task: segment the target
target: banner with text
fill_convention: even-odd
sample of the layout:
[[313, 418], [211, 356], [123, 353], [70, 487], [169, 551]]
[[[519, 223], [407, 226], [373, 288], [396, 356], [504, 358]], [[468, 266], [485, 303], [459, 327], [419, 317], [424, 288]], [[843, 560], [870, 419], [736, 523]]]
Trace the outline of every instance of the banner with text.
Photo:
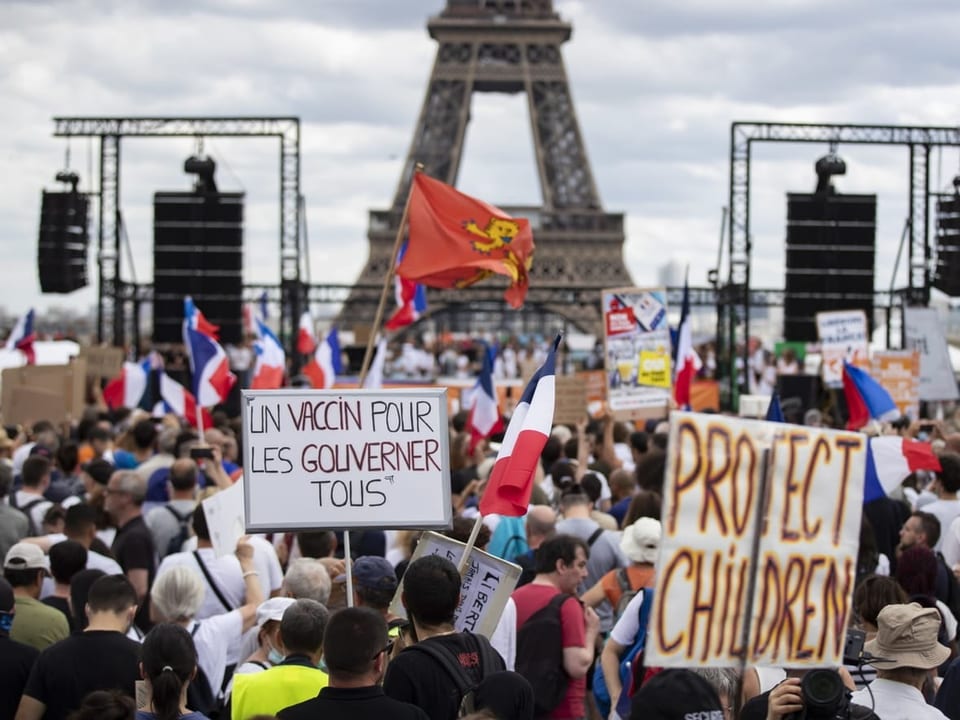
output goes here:
[[[468, 564], [462, 575], [461, 600], [453, 618], [456, 630], [475, 632], [490, 638], [497, 626], [504, 608], [520, 577], [521, 567], [480, 550], [473, 547]], [[458, 565], [466, 544], [434, 532], [423, 533], [410, 562], [424, 556], [439, 555]], [[400, 599], [403, 588], [402, 579], [388, 610], [398, 617], [406, 618], [407, 614]]]
[[919, 416], [920, 359], [918, 351], [904, 350], [876, 350], [872, 356], [872, 375], [890, 394], [901, 414], [916, 420]]
[[603, 290], [605, 357], [609, 408], [617, 418], [626, 419], [663, 415], [670, 402], [672, 381], [670, 332], [667, 317], [666, 293], [664, 289], [622, 288]]
[[318, 528], [342, 529], [369, 527], [386, 528], [448, 527], [451, 520], [447, 403], [445, 387], [413, 389], [320, 391], [298, 389], [243, 391], [244, 489], [245, 526], [248, 533]]
[[[663, 534], [658, 562], [657, 590], [646, 649], [646, 663], [652, 666], [733, 666], [742, 663], [789, 667], [840, 664], [852, 605], [859, 536], [866, 448], [866, 435], [767, 422], [688, 413], [672, 413], [668, 464], [664, 485]], [[767, 478], [766, 504], [761, 508], [761, 484]], [[748, 597], [752, 586], [752, 612], [748, 612]]]
[[835, 388], [842, 387], [842, 374], [844, 361], [862, 368], [869, 370], [869, 338], [866, 314], [861, 310], [846, 310], [816, 313], [816, 321], [822, 356], [822, 368], [821, 373], [824, 384], [828, 387]]
[[904, 308], [904, 321], [905, 347], [910, 350], [916, 350], [920, 356], [920, 375], [919, 398], [924, 401], [948, 401], [960, 398], [956, 378], [951, 365], [943, 322], [935, 308]]

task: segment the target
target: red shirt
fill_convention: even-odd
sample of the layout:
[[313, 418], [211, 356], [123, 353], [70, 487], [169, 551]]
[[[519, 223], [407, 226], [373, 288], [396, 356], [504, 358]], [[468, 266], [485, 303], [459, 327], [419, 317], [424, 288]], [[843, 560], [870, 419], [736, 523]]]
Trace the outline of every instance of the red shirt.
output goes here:
[[[559, 591], [555, 586], [530, 583], [517, 589], [512, 596], [516, 606], [518, 630], [534, 613], [546, 606]], [[584, 647], [586, 634], [583, 607], [572, 597], [561, 605], [562, 648]], [[554, 720], [563, 720], [586, 717], [585, 699], [586, 689], [586, 676], [578, 679], [570, 679], [566, 695], [549, 717]]]

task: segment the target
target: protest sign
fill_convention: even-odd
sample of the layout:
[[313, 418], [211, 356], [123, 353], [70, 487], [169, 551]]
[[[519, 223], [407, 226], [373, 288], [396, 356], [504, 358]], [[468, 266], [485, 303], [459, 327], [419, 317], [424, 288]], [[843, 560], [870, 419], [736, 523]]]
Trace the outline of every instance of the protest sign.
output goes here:
[[905, 349], [916, 350], [920, 357], [920, 370], [919, 399], [925, 401], [948, 401], [960, 398], [954, 373], [951, 364], [942, 322], [936, 310], [931, 308], [908, 307], [903, 310]]
[[377, 390], [267, 390], [243, 392], [244, 488], [245, 527], [248, 532], [282, 531], [314, 528], [343, 529], [367, 527], [386, 528], [449, 527], [451, 516], [446, 388]]
[[846, 310], [816, 313], [817, 328], [821, 346], [822, 362], [821, 376], [826, 387], [837, 388], [842, 387], [843, 361], [869, 370], [869, 340], [866, 314], [861, 310]]
[[574, 425], [584, 419], [587, 413], [587, 403], [586, 382], [584, 378], [576, 376], [556, 376], [555, 397], [554, 424], [563, 424]]
[[877, 350], [872, 355], [872, 375], [889, 393], [896, 404], [901, 414], [916, 420], [919, 416], [920, 357], [918, 351], [906, 350]]
[[220, 491], [203, 500], [202, 506], [214, 552], [217, 557], [232, 554], [235, 550], [238, 539], [244, 535], [244, 515], [243, 480], [242, 478], [230, 487]]
[[[66, 365], [32, 365], [3, 369], [2, 374], [2, 400], [4, 422], [17, 424], [25, 421], [48, 420], [56, 423], [80, 417], [85, 406], [86, 363], [83, 357], [73, 357]], [[41, 404], [33, 406], [27, 398], [31, 393], [19, 392], [19, 402], [14, 399], [15, 388], [21, 388], [60, 395], [60, 405], [55, 405], [50, 402], [42, 402], [41, 395], [34, 395]], [[11, 412], [16, 414], [17, 419], [13, 419]]]
[[586, 370], [575, 373], [577, 377], [583, 378], [585, 386], [585, 393], [587, 405], [587, 409], [591, 417], [595, 418], [600, 416], [606, 404], [606, 395], [607, 385], [606, 374], [604, 370]]
[[109, 346], [83, 346], [80, 351], [80, 356], [86, 360], [86, 377], [110, 379], [120, 375], [124, 359], [124, 352], [122, 348]]
[[671, 414], [668, 464], [664, 485], [663, 534], [658, 561], [657, 589], [646, 648], [646, 664], [666, 667], [760, 665], [790, 667], [841, 664], [856, 572], [867, 436], [853, 433], [692, 413]]
[[[462, 575], [461, 599], [454, 618], [454, 625], [457, 630], [475, 632], [490, 638], [496, 628], [503, 610], [519, 579], [521, 567], [477, 549], [473, 548], [470, 554], [468, 564]], [[428, 555], [440, 555], [450, 560], [454, 565], [458, 565], [466, 544], [432, 531], [422, 535], [415, 551], [411, 558], [411, 562]], [[402, 579], [388, 611], [402, 618], [408, 617], [400, 599], [403, 588]]]
[[667, 315], [666, 294], [664, 289], [621, 288], [602, 290], [602, 303], [604, 314], [605, 362], [609, 407], [615, 418], [626, 420], [662, 416], [669, 404], [671, 393], [671, 343]]

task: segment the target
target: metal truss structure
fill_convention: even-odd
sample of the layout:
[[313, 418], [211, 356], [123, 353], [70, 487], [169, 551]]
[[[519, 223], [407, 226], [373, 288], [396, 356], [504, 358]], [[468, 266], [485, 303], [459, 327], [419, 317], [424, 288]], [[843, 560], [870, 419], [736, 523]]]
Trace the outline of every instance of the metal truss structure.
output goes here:
[[[604, 287], [632, 284], [622, 258], [624, 235], [622, 214], [608, 214], [602, 208], [578, 123], [560, 47], [571, 37], [571, 25], [559, 19], [550, 0], [449, 0], [444, 10], [428, 22], [429, 33], [438, 43], [437, 54], [413, 138], [390, 209], [370, 212], [368, 260], [340, 315], [340, 325], [371, 324], [370, 304], [375, 304], [387, 272], [416, 163], [422, 163], [427, 174], [453, 186], [457, 180], [473, 92], [526, 94], [543, 203], [542, 208], [504, 208], [508, 213], [530, 218], [537, 246], [525, 313], [537, 308], [562, 317], [586, 331], [599, 331], [599, 303], [568, 304], [559, 300], [565, 292], [597, 292]], [[496, 303], [505, 322], [510, 316], [495, 282], [485, 286], [430, 294], [431, 314], [441, 316], [449, 309], [478, 302]]]
[[960, 128], [756, 122], [738, 121], [731, 124], [728, 238], [729, 268], [726, 285], [721, 288], [717, 300], [719, 356], [729, 359], [726, 389], [732, 401], [738, 391], [736, 386], [735, 355], [738, 342], [742, 341], [745, 367], [749, 360], [746, 340], [749, 336], [750, 310], [755, 297], [751, 290], [750, 168], [753, 144], [769, 142], [905, 146], [909, 149], [908, 285], [889, 296], [877, 295], [877, 306], [892, 307], [896, 298], [905, 305], [927, 305], [930, 295], [932, 264], [930, 238], [930, 151], [937, 147], [960, 147]]
[[99, 279], [97, 322], [97, 340], [123, 346], [129, 337], [138, 337], [136, 314], [127, 310], [152, 296], [151, 287], [123, 280], [120, 211], [121, 138], [128, 137], [276, 137], [280, 140], [279, 221], [280, 283], [281, 337], [294, 338], [297, 321], [305, 306], [307, 290], [303, 282], [299, 216], [300, 188], [300, 119], [295, 117], [197, 117], [189, 118], [155, 117], [106, 118], [86, 117], [56, 117], [54, 137], [94, 137], [100, 139], [99, 222], [97, 266]]

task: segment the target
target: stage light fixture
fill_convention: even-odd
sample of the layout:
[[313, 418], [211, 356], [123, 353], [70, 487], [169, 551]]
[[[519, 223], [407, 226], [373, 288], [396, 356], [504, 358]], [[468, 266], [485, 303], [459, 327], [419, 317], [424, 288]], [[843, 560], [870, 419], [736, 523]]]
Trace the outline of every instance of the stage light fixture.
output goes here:
[[831, 148], [830, 152], [826, 155], [818, 159], [815, 164], [815, 169], [818, 179], [815, 193], [820, 194], [829, 192], [832, 193], [836, 190], [832, 185], [831, 178], [837, 175], [844, 175], [846, 172], [846, 166], [845, 161], [836, 154], [835, 150]]

